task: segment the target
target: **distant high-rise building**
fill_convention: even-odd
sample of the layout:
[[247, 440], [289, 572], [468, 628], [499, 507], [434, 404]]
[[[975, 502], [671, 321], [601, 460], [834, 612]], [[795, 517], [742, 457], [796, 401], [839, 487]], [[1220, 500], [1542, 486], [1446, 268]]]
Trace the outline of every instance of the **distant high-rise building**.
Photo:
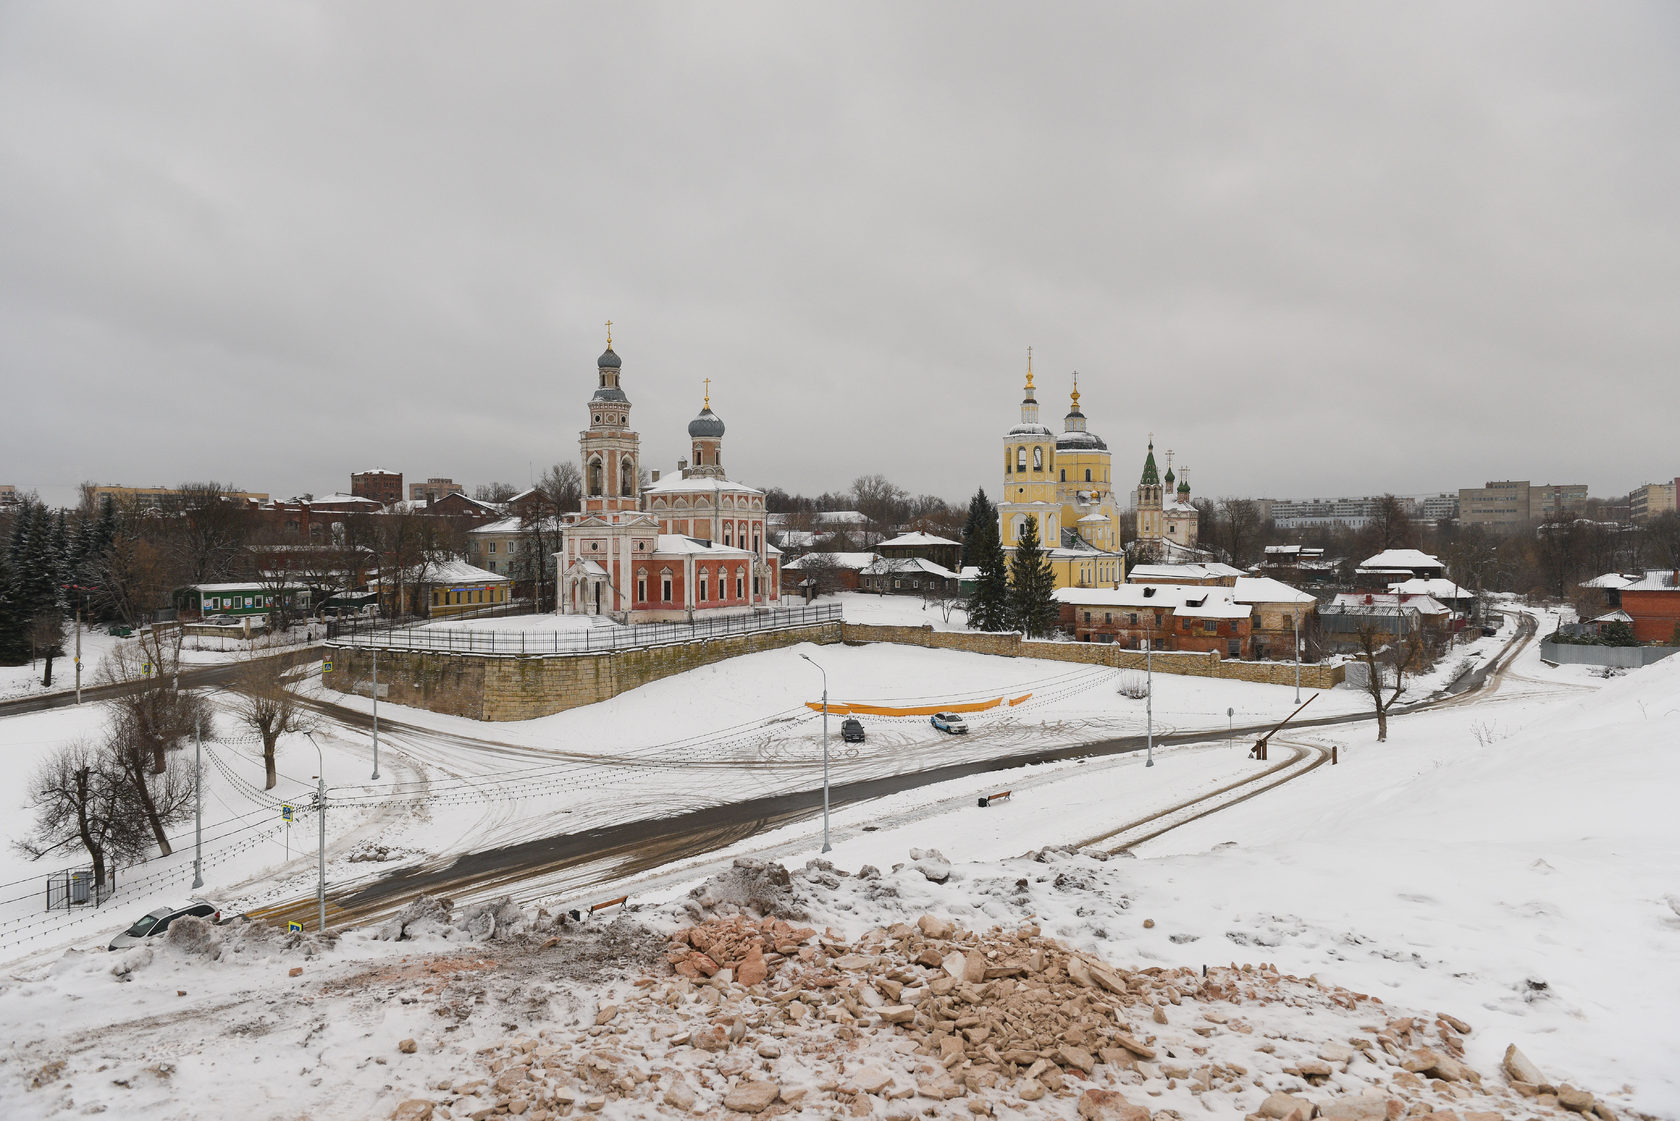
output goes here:
[[15, 485], [0, 484], [0, 506], [8, 506], [15, 505], [18, 500], [18, 494]]
[[1635, 488], [1628, 496], [1629, 521], [1642, 522], [1677, 508], [1677, 491], [1680, 491], [1680, 478], [1673, 482], [1646, 484]]
[[376, 468], [351, 474], [351, 492], [354, 496], [373, 500], [387, 506], [403, 501], [403, 477], [401, 473]]
[[1482, 488], [1462, 488], [1459, 493], [1460, 519], [1467, 524], [1516, 526], [1539, 520], [1547, 520], [1583, 505], [1588, 497], [1587, 484], [1549, 484], [1533, 485], [1527, 480], [1488, 481]]

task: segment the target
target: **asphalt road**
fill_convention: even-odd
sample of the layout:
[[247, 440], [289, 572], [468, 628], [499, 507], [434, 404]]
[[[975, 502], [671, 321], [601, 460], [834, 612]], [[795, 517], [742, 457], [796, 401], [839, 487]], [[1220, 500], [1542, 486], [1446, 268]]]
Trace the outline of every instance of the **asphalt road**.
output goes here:
[[[0, 718], [72, 706], [78, 702], [73, 690], [0, 702]], [[194, 688], [227, 684], [236, 676], [243, 662], [236, 661], [183, 669], [179, 676], [181, 687]], [[154, 686], [150, 679], [139, 679], [112, 684], [84, 685], [82, 692], [82, 703], [93, 703], [138, 692]], [[312, 660], [320, 656], [321, 645], [293, 647], [279, 654], [265, 656], [264, 661], [270, 658], [285, 660], [290, 664]]]
[[[613, 878], [623, 878], [678, 860], [703, 855], [783, 824], [815, 818], [821, 811], [821, 789], [759, 797], [670, 815], [550, 836], [465, 854], [445, 866], [395, 871], [369, 883], [328, 894], [330, 922], [339, 923], [376, 916], [422, 894], [447, 895], [467, 890], [481, 891], [586, 864], [618, 858]], [[890, 776], [831, 785], [831, 805], [844, 806], [958, 778], [1068, 759], [1109, 756], [1146, 750], [1146, 736], [1126, 736], [1084, 744], [937, 767]], [[1517, 633], [1498, 655], [1456, 683], [1450, 696], [1409, 706], [1408, 713], [1465, 701], [1498, 677], [1535, 632], [1533, 618], [1525, 615]], [[256, 914], [266, 919], [312, 921], [316, 901], [311, 898], [263, 909]], [[1288, 723], [1289, 730], [1367, 722], [1375, 718], [1367, 712], [1310, 719], [1301, 716]], [[317, 706], [350, 724], [364, 724], [367, 715], [328, 703]], [[1156, 737], [1161, 745], [1206, 741], [1206, 730]], [[1234, 729], [1236, 735], [1256, 737], [1272, 729], [1270, 724]]]

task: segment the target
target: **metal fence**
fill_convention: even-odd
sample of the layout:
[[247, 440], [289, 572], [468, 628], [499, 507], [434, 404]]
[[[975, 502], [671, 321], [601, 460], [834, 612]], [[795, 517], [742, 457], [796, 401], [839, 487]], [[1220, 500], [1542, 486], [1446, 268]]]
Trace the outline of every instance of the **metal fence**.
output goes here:
[[92, 868], [58, 872], [47, 877], [46, 900], [47, 910], [67, 910], [76, 906], [100, 906], [116, 892], [116, 873], [113, 867], [105, 869], [103, 880], [97, 879]]
[[824, 604], [785, 610], [761, 610], [749, 615], [726, 616], [692, 623], [658, 623], [627, 626], [604, 626], [568, 631], [492, 631], [457, 628], [415, 628], [368, 630], [341, 630], [328, 644], [342, 647], [516, 655], [571, 654], [607, 652], [705, 640], [841, 621], [843, 608], [837, 604]]

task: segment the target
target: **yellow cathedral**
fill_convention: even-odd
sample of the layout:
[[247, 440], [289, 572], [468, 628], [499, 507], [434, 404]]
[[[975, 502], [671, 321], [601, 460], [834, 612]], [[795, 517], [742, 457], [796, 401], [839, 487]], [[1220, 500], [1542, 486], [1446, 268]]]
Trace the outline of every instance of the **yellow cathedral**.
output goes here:
[[1028, 519], [1036, 519], [1038, 536], [1054, 572], [1057, 587], [1118, 587], [1126, 579], [1120, 520], [1111, 482], [1111, 455], [1104, 440], [1087, 429], [1086, 418], [1080, 410], [1077, 376], [1075, 372], [1070, 407], [1060, 436], [1040, 422], [1029, 347], [1020, 422], [1004, 435], [1004, 484], [999, 509], [1001, 540], [1006, 552], [1012, 552]]

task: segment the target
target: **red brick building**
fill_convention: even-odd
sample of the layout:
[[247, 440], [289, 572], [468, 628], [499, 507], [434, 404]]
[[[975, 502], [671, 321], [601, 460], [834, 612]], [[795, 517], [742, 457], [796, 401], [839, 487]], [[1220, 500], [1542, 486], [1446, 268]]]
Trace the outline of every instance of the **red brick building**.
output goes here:
[[1680, 638], [1680, 570], [1652, 570], [1643, 578], [1620, 589], [1621, 609], [1631, 617], [1634, 636], [1641, 642], [1675, 644]]
[[375, 500], [385, 507], [403, 501], [403, 477], [401, 473], [376, 468], [351, 474], [351, 492], [353, 496]]

